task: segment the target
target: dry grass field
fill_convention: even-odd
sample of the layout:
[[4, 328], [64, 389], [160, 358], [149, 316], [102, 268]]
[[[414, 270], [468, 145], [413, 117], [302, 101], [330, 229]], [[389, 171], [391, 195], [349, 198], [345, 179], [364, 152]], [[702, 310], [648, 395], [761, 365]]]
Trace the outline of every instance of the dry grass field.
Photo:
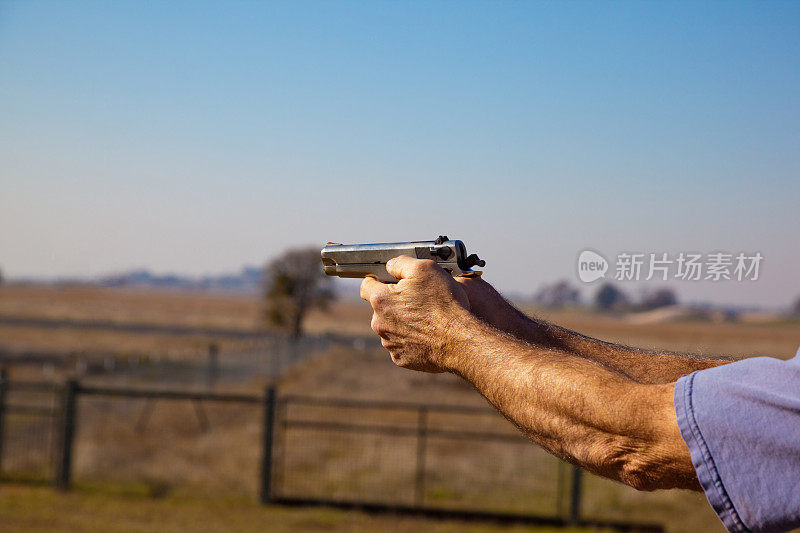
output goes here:
[[[187, 402], [157, 402], [144, 425], [140, 424], [146, 401], [87, 398], [81, 401], [74, 470], [79, 486], [102, 487], [66, 495], [55, 494], [46, 489], [0, 486], [0, 518], [6, 531], [86, 530], [113, 519], [118, 531], [142, 531], [152, 527], [151, 517], [161, 517], [159, 531], [186, 530], [203, 523], [203, 530], [251, 530], [251, 524], [275, 523], [271, 530], [394, 531], [469, 531], [464, 524], [398, 520], [321, 510], [266, 510], [252, 503], [256, 488], [261, 417], [257, 407], [205, 406], [209, 429], [200, 428], [195, 407]], [[91, 326], [91, 322], [201, 327], [240, 331], [259, 330], [259, 300], [241, 296], [178, 293], [74, 287], [0, 287], [0, 349], [43, 351], [61, 353], [104, 351], [115, 354], [154, 353], [190, 358], [202, 354], [211, 340], [232, 348], [241, 340], [174, 333], [146, 333]], [[551, 513], [558, 500], [553, 488], [559, 475], [559, 462], [526, 442], [492, 445], [433, 438], [429, 446], [429, 480], [424, 493], [427, 502], [473, 509], [490, 504], [510, 511], [523, 510]], [[296, 475], [281, 479], [284, 492], [340, 497], [364, 494], [378, 498], [410, 499], [414, 440], [399, 438], [365, 438], [311, 431], [289, 433], [282, 445], [291, 451], [282, 467]], [[657, 322], [602, 315], [584, 310], [528, 310], [557, 323], [599, 338], [650, 348], [744, 357], [754, 355], [793, 356], [800, 341], [800, 325], [797, 321], [719, 322], [682, 320]], [[387, 400], [482, 407], [486, 404], [472, 389], [453, 376], [413, 373], [396, 368], [380, 350], [339, 348], [294, 366], [280, 379], [280, 393], [369, 400]], [[585, 482], [584, 513], [588, 518], [624, 520], [665, 523], [671, 532], [722, 531], [702, 495], [682, 491], [645, 494], [589, 475]], [[369, 335], [370, 307], [361, 301], [337, 302], [328, 313], [314, 312], [308, 322], [308, 331]], [[380, 410], [355, 411], [320, 408], [303, 410], [301, 417], [330, 421], [353, 421], [413, 427], [415, 413]], [[514, 433], [514, 429], [499, 416], [476, 417], [435, 415], [429, 421], [430, 427]], [[43, 504], [54, 509], [75, 509], [74, 516], [62, 523], [55, 511], [39, 514], [24, 510]], [[7, 324], [3, 319], [20, 317], [56, 321], [59, 327]], [[115, 483], [140, 488], [138, 496], [110, 489]], [[258, 392], [264, 382], [249, 381], [236, 388]]]
[[666, 320], [662, 322], [638, 322], [635, 316], [611, 316], [583, 310], [553, 311], [525, 308], [526, 312], [531, 312], [563, 326], [600, 339], [645, 348], [706, 355], [739, 358], [755, 356], [770, 356], [785, 359], [794, 356], [800, 346], [800, 320], [793, 320], [777, 317], [767, 320], [743, 318], [739, 321]]
[[[252, 332], [262, 328], [261, 303], [257, 297], [233, 295], [84, 287], [1, 286], [0, 291], [0, 348], [53, 350], [60, 351], [102, 350], [114, 352], [163, 351], [185, 352], [190, 355], [207, 344], [210, 339], [163, 333], [132, 334], [89, 327], [73, 328], [68, 325], [44, 331], [40, 328], [4, 324], [2, 318], [41, 318], [67, 322], [76, 320], [134, 324], [203, 327]], [[680, 320], [642, 323], [629, 317], [605, 315], [582, 309], [548, 310], [522, 306], [525, 310], [564, 326], [598, 338], [647, 348], [738, 357], [765, 355], [786, 358], [796, 353], [800, 336], [800, 320], [784, 320], [720, 322]], [[313, 311], [307, 319], [306, 330], [311, 333], [333, 332], [350, 335], [372, 335], [369, 327], [370, 307], [364, 302], [350, 300], [334, 303], [328, 312]], [[217, 339], [221, 342], [235, 342], [230, 340]]]
[[[79, 287], [0, 286], [0, 349], [21, 351], [25, 350], [65, 352], [105, 352], [115, 354], [133, 354], [150, 353], [192, 356], [205, 351], [210, 341], [218, 342], [223, 349], [243, 344], [240, 340], [224, 336], [188, 335], [165, 332], [129, 332], [100, 327], [101, 324], [169, 326], [216, 329], [248, 333], [264, 330], [264, 324], [261, 318], [261, 303], [258, 298], [235, 295]], [[307, 330], [311, 333], [333, 332], [350, 335], [370, 334], [368, 308], [356, 302], [335, 303], [329, 312], [312, 311], [307, 322]], [[46, 319], [58, 327], [45, 327], [4, 323], [3, 318], [24, 319]], [[73, 321], [80, 321], [80, 327], [70, 326]], [[86, 325], [93, 322], [99, 323], [97, 328]]]

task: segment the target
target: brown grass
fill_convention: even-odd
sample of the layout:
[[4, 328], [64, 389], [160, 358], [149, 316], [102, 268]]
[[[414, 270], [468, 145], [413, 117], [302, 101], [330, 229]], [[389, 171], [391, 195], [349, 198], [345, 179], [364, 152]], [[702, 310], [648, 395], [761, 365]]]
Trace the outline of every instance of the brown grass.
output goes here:
[[83, 287], [21, 286], [10, 285], [0, 287], [0, 316], [39, 317], [55, 319], [107, 320], [122, 323], [167, 324], [189, 326], [210, 326], [245, 329], [255, 328], [258, 315], [258, 300], [247, 296], [209, 294], [201, 293]]
[[[121, 323], [225, 328], [252, 332], [260, 327], [260, 300], [255, 297], [233, 295], [82, 287], [2, 286], [0, 290], [0, 317], [26, 317], [80, 320], [103, 320]], [[670, 322], [658, 324], [634, 324], [622, 317], [604, 315], [585, 310], [559, 311], [525, 308], [530, 312], [564, 326], [601, 339], [647, 348], [689, 352], [710, 355], [718, 354], [738, 357], [768, 355], [784, 358], [794, 355], [800, 342], [800, 321], [728, 323], [698, 322]], [[212, 339], [164, 334], [147, 334], [89, 329], [62, 328], [45, 330], [0, 324], [0, 348], [76, 351], [87, 350], [118, 352], [161, 352], [176, 351], [190, 355], [198, 351], [202, 353]], [[315, 310], [308, 317], [305, 328], [312, 333], [331, 332], [356, 335], [371, 335], [369, 320], [371, 310], [366, 303], [358, 301], [335, 302], [328, 312]]]
[[778, 320], [770, 322], [723, 322], [719, 323], [699, 321], [668, 322], [657, 324], [632, 324], [624, 317], [610, 316], [582, 310], [552, 311], [527, 308], [527, 312], [532, 312], [562, 326], [605, 340], [644, 348], [710, 355], [727, 355], [735, 357], [766, 355], [785, 359], [794, 356], [800, 344], [800, 321]]
[[130, 484], [85, 484], [68, 493], [60, 493], [47, 488], [12, 485], [0, 485], [0, 522], [4, 533], [42, 533], [46, 532], [81, 533], [137, 533], [145, 531], [157, 531], [163, 533], [198, 531], [210, 533], [235, 531], [243, 533], [268, 531], [272, 533], [296, 532], [367, 533], [409, 533], [423, 531], [434, 533], [472, 533], [496, 531], [542, 533], [574, 533], [587, 530], [528, 527], [508, 527], [452, 521], [431, 521], [406, 517], [373, 515], [322, 508], [288, 508], [260, 506], [251, 500], [238, 497], [209, 497], [194, 495], [175, 495], [154, 499], [138, 486]]
[[[233, 295], [80, 287], [13, 286], [0, 286], [0, 318], [40, 318], [59, 321], [99, 321], [126, 324], [215, 328], [252, 332], [262, 329], [260, 301], [255, 297]], [[87, 327], [70, 327], [68, 323], [59, 328], [46, 328], [0, 324], [0, 348], [21, 351], [27, 350], [55, 352], [100, 352], [123, 355], [146, 353], [177, 356], [204, 355], [210, 342], [217, 342], [223, 349], [247, 344], [227, 337], [191, 336], [166, 333], [139, 333]], [[369, 306], [364, 303], [346, 302], [333, 304], [329, 311], [312, 310], [307, 321], [307, 330], [312, 333], [333, 332], [341, 334], [369, 334]]]

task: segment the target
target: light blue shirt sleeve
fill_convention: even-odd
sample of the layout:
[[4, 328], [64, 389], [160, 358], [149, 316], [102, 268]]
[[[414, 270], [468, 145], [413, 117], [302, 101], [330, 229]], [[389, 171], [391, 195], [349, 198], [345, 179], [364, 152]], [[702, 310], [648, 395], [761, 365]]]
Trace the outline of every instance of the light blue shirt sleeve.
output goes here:
[[766, 532], [787, 531], [800, 526], [800, 350], [795, 357], [787, 361], [766, 357], [752, 358], [696, 372], [682, 377], [677, 381], [674, 392], [674, 403], [681, 434], [688, 447], [701, 485], [709, 502], [728, 530], [734, 532]]

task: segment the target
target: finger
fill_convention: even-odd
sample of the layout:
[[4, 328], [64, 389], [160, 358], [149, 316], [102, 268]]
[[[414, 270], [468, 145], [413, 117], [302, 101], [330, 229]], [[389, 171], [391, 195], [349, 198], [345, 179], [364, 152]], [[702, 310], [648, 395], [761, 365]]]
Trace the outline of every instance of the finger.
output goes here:
[[480, 277], [456, 276], [454, 279], [458, 282], [465, 291], [470, 299], [478, 295], [482, 292], [486, 292], [490, 288], [489, 284]]
[[388, 292], [388, 285], [380, 282], [375, 278], [367, 275], [362, 282], [360, 290], [360, 297], [366, 301], [370, 302], [376, 294], [383, 294]]
[[370, 324], [371, 329], [380, 337], [383, 338], [387, 337], [388, 333], [385, 327], [379, 318], [377, 313], [374, 312]]
[[421, 271], [427, 268], [435, 267], [435, 262], [428, 259], [416, 259], [406, 255], [402, 255], [387, 261], [386, 266], [387, 272], [394, 277], [398, 279], [406, 279], [418, 276]]

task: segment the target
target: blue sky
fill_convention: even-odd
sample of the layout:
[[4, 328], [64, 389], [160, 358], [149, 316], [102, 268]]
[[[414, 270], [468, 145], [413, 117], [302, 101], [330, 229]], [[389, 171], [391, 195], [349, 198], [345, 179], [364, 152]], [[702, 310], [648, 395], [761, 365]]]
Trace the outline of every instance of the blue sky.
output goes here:
[[797, 232], [800, 218], [800, 2], [662, 2], [63, 2], [7, 1], [0, 6], [0, 265], [8, 276], [92, 275], [143, 266], [162, 272], [213, 273], [259, 263], [290, 245], [423, 239], [444, 233], [461, 238], [488, 260], [486, 277], [506, 291], [528, 292], [559, 277], [574, 279], [575, 258], [586, 247], [614, 256], [618, 251], [760, 251], [765, 255], [762, 279], [755, 283], [676, 284], [683, 298], [785, 306], [799, 293]]

